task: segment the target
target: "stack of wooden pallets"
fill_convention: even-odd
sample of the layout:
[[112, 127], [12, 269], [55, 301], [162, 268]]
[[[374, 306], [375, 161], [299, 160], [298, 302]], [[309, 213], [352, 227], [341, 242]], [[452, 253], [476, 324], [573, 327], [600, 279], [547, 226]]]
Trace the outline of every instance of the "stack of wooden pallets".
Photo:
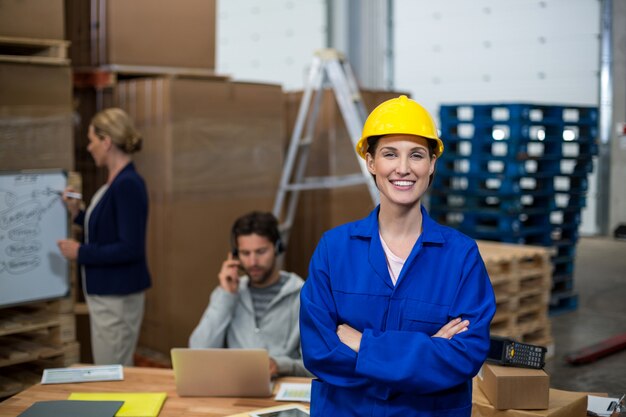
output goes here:
[[437, 172], [431, 188], [430, 215], [439, 222], [454, 227], [475, 239], [543, 246], [554, 249], [551, 259], [553, 271], [549, 306], [552, 314], [576, 309], [578, 297], [574, 284], [574, 265], [582, 210], [586, 205], [589, 184], [588, 177], [593, 168], [593, 157], [597, 155], [598, 109], [590, 106], [562, 105], [548, 105], [528, 103], [444, 104], [440, 109], [441, 130], [446, 149], [437, 162]]
[[548, 347], [548, 356], [553, 355], [554, 347], [548, 315], [552, 277], [553, 265], [551, 261], [551, 250], [544, 247], [531, 246], [485, 241], [478, 241], [479, 250], [484, 261], [496, 296], [496, 312], [491, 325], [491, 335], [509, 337], [521, 342]]
[[41, 380], [42, 370], [46, 368], [63, 367], [79, 362], [79, 346], [76, 340], [75, 319], [72, 300], [68, 298], [60, 300], [46, 302], [32, 303], [0, 309], [0, 399], [12, 395]]

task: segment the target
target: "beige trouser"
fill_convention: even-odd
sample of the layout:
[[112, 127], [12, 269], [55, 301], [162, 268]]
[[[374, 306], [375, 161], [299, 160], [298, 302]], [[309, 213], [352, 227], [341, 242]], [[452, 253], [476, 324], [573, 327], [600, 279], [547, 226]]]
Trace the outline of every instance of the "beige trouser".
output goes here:
[[133, 366], [133, 357], [136, 346], [143, 317], [145, 293], [141, 292], [133, 294], [120, 296], [107, 296], [85, 295], [90, 314], [91, 341], [93, 358], [96, 365], [118, 364]]

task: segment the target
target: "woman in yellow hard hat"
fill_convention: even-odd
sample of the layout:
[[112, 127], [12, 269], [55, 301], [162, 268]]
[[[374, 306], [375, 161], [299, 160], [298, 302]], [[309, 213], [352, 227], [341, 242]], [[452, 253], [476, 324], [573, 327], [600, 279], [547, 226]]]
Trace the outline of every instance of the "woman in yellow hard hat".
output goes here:
[[422, 106], [404, 95], [382, 103], [369, 115], [356, 151], [364, 158], [380, 192], [380, 204], [367, 218], [335, 228], [324, 234], [311, 260], [308, 278], [301, 292], [300, 326], [304, 365], [318, 378], [312, 382], [311, 416], [395, 415], [446, 416], [471, 416], [471, 381], [485, 359], [489, 348], [489, 325], [495, 311], [495, 300], [489, 279], [475, 242], [458, 231], [438, 224], [430, 218], [420, 202], [431, 182], [437, 160], [444, 148], [432, 118]]

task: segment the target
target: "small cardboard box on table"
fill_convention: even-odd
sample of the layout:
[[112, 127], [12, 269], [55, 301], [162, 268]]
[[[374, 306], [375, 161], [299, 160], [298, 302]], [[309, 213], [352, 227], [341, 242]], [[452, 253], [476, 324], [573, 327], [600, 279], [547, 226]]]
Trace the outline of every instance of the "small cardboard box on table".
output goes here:
[[478, 386], [496, 409], [544, 409], [548, 407], [549, 401], [549, 383], [550, 379], [547, 373], [540, 369], [532, 369], [502, 366], [485, 363], [477, 376]]
[[563, 391], [549, 388], [549, 376], [542, 370], [538, 370], [499, 366], [486, 364], [473, 382], [472, 417], [586, 417], [587, 405], [587, 393]]

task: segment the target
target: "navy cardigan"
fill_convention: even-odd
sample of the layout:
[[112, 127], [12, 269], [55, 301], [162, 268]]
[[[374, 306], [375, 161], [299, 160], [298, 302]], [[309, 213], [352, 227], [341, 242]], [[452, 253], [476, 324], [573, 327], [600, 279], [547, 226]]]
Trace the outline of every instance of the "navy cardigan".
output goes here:
[[[85, 267], [86, 293], [93, 295], [124, 295], [142, 291], [150, 287], [151, 282], [146, 260], [146, 234], [148, 210], [148, 198], [145, 183], [136, 171], [132, 161], [120, 171], [93, 210], [88, 224], [89, 242], [81, 245], [78, 254], [78, 263]], [[74, 222], [84, 227], [85, 213], [81, 211]]]

